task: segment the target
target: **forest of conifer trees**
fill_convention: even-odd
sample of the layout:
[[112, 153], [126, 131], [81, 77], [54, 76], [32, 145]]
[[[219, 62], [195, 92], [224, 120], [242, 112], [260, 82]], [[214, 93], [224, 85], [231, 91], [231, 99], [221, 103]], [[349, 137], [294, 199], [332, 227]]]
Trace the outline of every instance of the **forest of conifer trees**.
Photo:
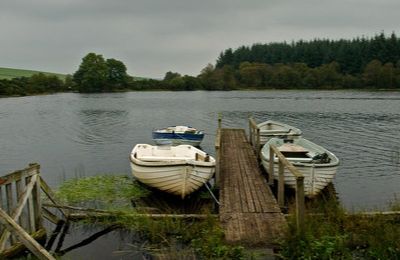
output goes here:
[[216, 67], [221, 68], [225, 65], [230, 65], [236, 68], [243, 62], [250, 62], [272, 64], [283, 63], [281, 64], [303, 63], [312, 68], [333, 62], [338, 62], [342, 73], [347, 73], [352, 74], [361, 73], [367, 64], [373, 60], [379, 60], [382, 64], [391, 63], [397, 65], [400, 61], [400, 39], [393, 33], [387, 38], [383, 32], [372, 38], [357, 38], [350, 40], [342, 40], [317, 39], [310, 41], [301, 41], [293, 42], [289, 44], [285, 42], [281, 43], [255, 44], [249, 47], [245, 46], [241, 46], [235, 50], [228, 49], [221, 53], [217, 60]]

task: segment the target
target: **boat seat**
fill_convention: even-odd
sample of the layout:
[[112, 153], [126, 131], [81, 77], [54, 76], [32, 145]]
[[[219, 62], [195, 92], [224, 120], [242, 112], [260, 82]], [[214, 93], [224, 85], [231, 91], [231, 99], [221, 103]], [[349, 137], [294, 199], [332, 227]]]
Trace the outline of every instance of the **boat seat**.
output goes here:
[[138, 157], [139, 160], [148, 161], [167, 161], [184, 160], [189, 160], [194, 158], [186, 157], [182, 157], [184, 156], [179, 157], [171, 156], [142, 156]]
[[[304, 163], [312, 162], [313, 160], [312, 158], [308, 158], [294, 157], [287, 157], [285, 158], [291, 162], [306, 162]], [[274, 162], [278, 162], [279, 161], [277, 157], [275, 157], [274, 160]]]
[[260, 130], [260, 133], [263, 134], [275, 134], [284, 133], [288, 133], [292, 130], [291, 129], [287, 130], [286, 131], [284, 130]]

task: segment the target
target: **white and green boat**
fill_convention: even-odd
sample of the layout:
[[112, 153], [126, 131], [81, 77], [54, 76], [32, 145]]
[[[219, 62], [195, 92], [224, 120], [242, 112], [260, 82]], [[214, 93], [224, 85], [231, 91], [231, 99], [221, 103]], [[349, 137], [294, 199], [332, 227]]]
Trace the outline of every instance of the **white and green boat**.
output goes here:
[[[261, 151], [261, 159], [263, 167], [268, 171], [270, 162], [270, 144], [275, 145], [281, 152], [304, 176], [304, 184], [305, 196], [312, 197], [316, 195], [330, 183], [332, 182], [336, 174], [339, 163], [339, 159], [331, 152], [324, 148], [306, 139], [302, 138], [291, 139], [271, 138], [263, 147]], [[285, 168], [284, 174], [285, 184], [292, 188], [296, 188], [296, 180], [292, 173]], [[275, 156], [273, 164], [274, 164], [274, 178], [278, 180], [278, 158]]]
[[272, 138], [276, 137], [283, 138], [287, 138], [294, 139], [299, 137], [302, 135], [302, 131], [299, 129], [295, 127], [279, 122], [271, 120], [269, 120], [256, 125], [260, 131], [260, 144], [262, 145]]

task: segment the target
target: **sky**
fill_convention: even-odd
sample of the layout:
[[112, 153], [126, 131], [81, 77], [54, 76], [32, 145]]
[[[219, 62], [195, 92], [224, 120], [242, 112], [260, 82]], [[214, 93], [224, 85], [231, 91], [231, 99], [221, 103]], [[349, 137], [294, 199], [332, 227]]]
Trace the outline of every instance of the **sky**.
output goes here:
[[82, 59], [89, 52], [100, 54], [105, 58], [114, 58], [122, 61], [127, 66], [129, 75], [156, 78], [161, 78], [169, 71], [196, 76], [209, 63], [214, 64], [220, 52], [228, 48], [235, 49], [242, 45], [251, 45], [255, 43], [264, 43], [322, 38], [337, 39], [343, 38], [350, 39], [359, 36], [371, 37], [383, 31], [388, 34], [394, 31], [400, 37], [400, 0], [394, 0], [213, 0], [51, 0], [0, 0], [0, 67], [6, 67], [72, 74], [77, 70]]

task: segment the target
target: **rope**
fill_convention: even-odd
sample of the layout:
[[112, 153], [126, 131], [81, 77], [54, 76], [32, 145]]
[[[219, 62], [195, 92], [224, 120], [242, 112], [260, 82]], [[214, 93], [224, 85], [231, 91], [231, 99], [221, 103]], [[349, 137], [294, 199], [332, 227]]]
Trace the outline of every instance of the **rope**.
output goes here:
[[212, 197], [219, 206], [220, 204], [220, 203], [215, 196], [208, 185], [207, 182], [204, 182], [204, 183], [206, 187], [210, 193]]

